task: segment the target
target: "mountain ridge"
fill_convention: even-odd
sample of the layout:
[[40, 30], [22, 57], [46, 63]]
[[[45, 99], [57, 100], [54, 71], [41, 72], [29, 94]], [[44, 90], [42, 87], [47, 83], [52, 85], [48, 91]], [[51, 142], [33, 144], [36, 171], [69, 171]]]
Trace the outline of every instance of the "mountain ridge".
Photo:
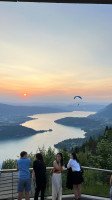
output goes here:
[[88, 116], [88, 118], [99, 119], [108, 120], [112, 120], [112, 103], [108, 105], [107, 106], [96, 113], [96, 114]]
[[[55, 143], [55, 147], [61, 149], [59, 148], [63, 148], [62, 147], [70, 150], [70, 149], [74, 148], [79, 145], [79, 146], [81, 145], [87, 140], [91, 137], [96, 138], [100, 135], [104, 134], [105, 127], [107, 126], [111, 126], [112, 124], [112, 103], [108, 105], [105, 108], [100, 110], [100, 111], [95, 114], [90, 115], [86, 118], [79, 117], [68, 117], [56, 120], [55, 123], [61, 124], [62, 125], [74, 127], [78, 127], [85, 131], [85, 138], [71, 139], [65, 140], [60, 142], [56, 144]], [[71, 142], [71, 146], [70, 144]]]

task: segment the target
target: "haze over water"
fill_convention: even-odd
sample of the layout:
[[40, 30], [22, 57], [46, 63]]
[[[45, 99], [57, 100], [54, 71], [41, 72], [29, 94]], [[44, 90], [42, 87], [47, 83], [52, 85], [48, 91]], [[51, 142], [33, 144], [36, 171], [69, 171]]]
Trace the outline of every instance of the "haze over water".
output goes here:
[[36, 130], [47, 130], [52, 129], [53, 131], [46, 132], [34, 135], [30, 137], [27, 137], [22, 139], [8, 140], [4, 141], [0, 141], [0, 161], [11, 158], [17, 158], [22, 150], [24, 150], [28, 152], [29, 154], [30, 152], [34, 153], [37, 151], [38, 147], [42, 148], [43, 146], [47, 149], [49, 146], [53, 148], [54, 148], [54, 144], [55, 144], [63, 140], [71, 138], [76, 138], [78, 137], [83, 138], [85, 133], [84, 131], [79, 128], [70, 127], [61, 125], [54, 123], [55, 120], [66, 117], [86, 117], [94, 112], [83, 112], [73, 111], [75, 112], [62, 113], [42, 114], [35, 115], [31, 116], [36, 119], [34, 119], [29, 121], [21, 125], [31, 128], [32, 128]]

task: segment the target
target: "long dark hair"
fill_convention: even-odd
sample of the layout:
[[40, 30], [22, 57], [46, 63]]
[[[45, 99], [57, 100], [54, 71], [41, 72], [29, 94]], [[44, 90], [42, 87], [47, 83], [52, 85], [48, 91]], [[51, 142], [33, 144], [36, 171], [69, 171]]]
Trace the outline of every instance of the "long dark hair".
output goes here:
[[46, 165], [43, 159], [43, 157], [41, 153], [37, 153], [36, 155], [36, 159], [40, 161], [42, 163], [43, 167], [46, 167]]
[[76, 160], [79, 164], [79, 161], [77, 157], [75, 152], [71, 153], [71, 155], [72, 155], [74, 160]]
[[60, 152], [56, 154], [61, 156], [61, 161], [60, 162], [62, 167], [63, 165], [63, 156], [61, 152]]

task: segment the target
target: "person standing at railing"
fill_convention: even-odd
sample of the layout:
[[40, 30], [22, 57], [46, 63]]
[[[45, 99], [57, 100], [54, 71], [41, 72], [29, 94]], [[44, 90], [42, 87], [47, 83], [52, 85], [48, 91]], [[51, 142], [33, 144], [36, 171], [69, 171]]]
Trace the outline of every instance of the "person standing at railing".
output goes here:
[[32, 176], [33, 180], [35, 177], [36, 181], [36, 186], [34, 200], [38, 200], [39, 193], [41, 192], [41, 200], [44, 200], [44, 195], [46, 187], [46, 167], [45, 163], [43, 159], [43, 157], [41, 153], [37, 153], [36, 155], [36, 159], [33, 163], [33, 169]]
[[110, 199], [112, 200], [112, 176], [111, 174], [110, 181]]
[[[2, 163], [0, 161], [0, 170], [2, 169]], [[1, 175], [1, 171], [0, 171], [0, 175]]]
[[52, 182], [52, 200], [61, 200], [62, 198], [62, 179], [61, 174], [63, 167], [63, 157], [62, 153], [57, 153], [57, 155], [56, 159], [53, 163], [53, 167]]
[[17, 162], [17, 168], [19, 171], [18, 187], [18, 200], [22, 200], [22, 196], [25, 189], [25, 199], [28, 200], [29, 200], [29, 193], [31, 189], [31, 182], [29, 169], [30, 167], [30, 160], [27, 155], [27, 152], [23, 151], [20, 154], [20, 158]]
[[83, 179], [81, 169], [79, 162], [75, 153], [71, 153], [73, 154], [70, 154], [70, 159], [67, 165], [67, 168], [71, 168], [72, 170], [72, 181], [71, 179], [73, 186], [73, 187], [75, 198], [77, 200], [81, 198], [81, 184], [83, 181]]

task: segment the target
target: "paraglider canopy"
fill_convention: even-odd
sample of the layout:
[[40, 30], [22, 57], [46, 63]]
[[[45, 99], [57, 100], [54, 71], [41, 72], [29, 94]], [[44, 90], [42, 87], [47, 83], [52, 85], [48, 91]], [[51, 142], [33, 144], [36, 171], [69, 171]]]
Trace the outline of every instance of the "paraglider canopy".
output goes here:
[[78, 98], [82, 99], [82, 97], [80, 96], [75, 96], [74, 99]]

